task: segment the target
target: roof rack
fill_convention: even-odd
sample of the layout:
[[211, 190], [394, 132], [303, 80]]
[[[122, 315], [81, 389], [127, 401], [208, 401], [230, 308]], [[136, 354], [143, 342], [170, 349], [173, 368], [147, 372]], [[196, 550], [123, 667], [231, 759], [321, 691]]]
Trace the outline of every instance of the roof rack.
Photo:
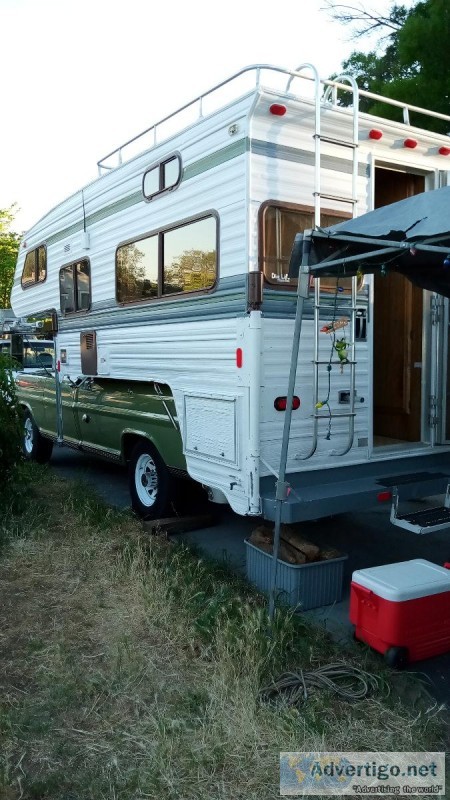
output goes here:
[[[188, 125], [190, 125], [229, 103], [231, 99], [235, 100], [242, 95], [225, 96], [225, 101], [205, 113], [205, 102], [219, 100], [220, 93], [225, 87], [232, 88], [231, 84], [238, 84], [240, 79], [249, 78], [246, 91], [263, 89], [262, 76], [268, 76], [274, 85], [264, 83], [264, 88], [280, 91], [284, 94], [291, 94], [290, 89], [293, 80], [298, 78], [303, 80], [314, 81], [314, 77], [306, 75], [298, 71], [267, 64], [256, 64], [247, 66], [171, 113], [104, 156], [97, 163], [99, 175], [114, 169], [137, 154], [132, 147], [147, 137], [148, 143], [142, 142], [138, 153], [153, 147], [186, 127], [186, 118], [191, 114]], [[363, 90], [359, 90], [359, 96], [364, 97], [402, 109], [404, 124], [410, 125], [410, 112], [418, 113], [424, 116], [450, 122], [450, 116], [429, 110]], [[326, 89], [323, 101], [334, 106], [338, 105], [338, 91], [352, 92], [352, 87], [335, 80], [319, 80]], [[288, 78], [287, 83], [284, 87], [274, 79], [284, 76]], [[164, 133], [164, 126], [170, 130]]]

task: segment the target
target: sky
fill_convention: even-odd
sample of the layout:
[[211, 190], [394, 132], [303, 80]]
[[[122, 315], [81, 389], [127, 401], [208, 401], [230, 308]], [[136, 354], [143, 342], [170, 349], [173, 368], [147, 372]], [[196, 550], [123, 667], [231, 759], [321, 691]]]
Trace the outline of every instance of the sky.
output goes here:
[[[368, 49], [374, 42], [352, 42], [349, 29], [333, 20], [325, 8], [325, 0], [232, 0], [220, 3], [207, 0], [49, 0], [0, 0], [0, 62], [2, 109], [0, 128], [0, 210], [17, 203], [14, 230], [24, 232], [51, 208], [97, 176], [97, 161], [111, 150], [241, 68], [254, 63], [267, 63], [292, 69], [305, 61], [315, 65], [323, 79], [340, 70], [341, 63], [353, 49]], [[382, 0], [371, 0], [370, 9], [385, 12], [391, 4]]]

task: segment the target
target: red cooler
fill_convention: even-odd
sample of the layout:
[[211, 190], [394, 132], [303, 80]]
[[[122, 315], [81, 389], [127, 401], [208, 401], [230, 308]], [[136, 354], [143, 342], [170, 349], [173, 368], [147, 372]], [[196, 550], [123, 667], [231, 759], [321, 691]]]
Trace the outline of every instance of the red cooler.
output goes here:
[[384, 654], [388, 665], [399, 668], [409, 662], [428, 658], [450, 650], [450, 570], [422, 559], [417, 559], [355, 571], [352, 576], [350, 606], [350, 619], [355, 628], [355, 637], [368, 644], [377, 651]]

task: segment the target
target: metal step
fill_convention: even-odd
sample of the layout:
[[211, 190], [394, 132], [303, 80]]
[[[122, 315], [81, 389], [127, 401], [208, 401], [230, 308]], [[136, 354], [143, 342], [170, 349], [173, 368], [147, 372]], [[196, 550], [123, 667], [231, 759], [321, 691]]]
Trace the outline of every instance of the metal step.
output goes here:
[[319, 137], [322, 142], [324, 142], [348, 148], [355, 150], [359, 147], [359, 144], [349, 140], [343, 140], [336, 138], [325, 136], [320, 133]]
[[335, 201], [356, 205], [359, 199], [355, 197], [350, 197], [330, 194], [321, 192], [313, 192], [314, 196], [319, 196], [320, 198]]
[[390, 518], [392, 524], [419, 535], [427, 534], [447, 529], [450, 529], [450, 483], [445, 496], [444, 505], [432, 507], [419, 511], [412, 512], [407, 514], [398, 514], [398, 505], [399, 499], [397, 487], [394, 488]]

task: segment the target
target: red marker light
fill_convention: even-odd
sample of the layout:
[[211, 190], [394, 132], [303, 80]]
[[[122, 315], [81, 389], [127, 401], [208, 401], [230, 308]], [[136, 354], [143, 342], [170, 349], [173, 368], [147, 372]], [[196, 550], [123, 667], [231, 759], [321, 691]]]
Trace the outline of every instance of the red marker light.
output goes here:
[[438, 153], [441, 155], [445, 156], [449, 156], [450, 154], [450, 147], [443, 146], [439, 148]]
[[237, 348], [236, 351], [236, 365], [238, 368], [242, 368], [243, 362], [243, 352], [241, 348]]
[[404, 147], [411, 149], [417, 148], [416, 147], [418, 143], [417, 140], [415, 140], [411, 138], [408, 138], [404, 140]]
[[383, 134], [381, 130], [377, 129], [371, 129], [368, 134], [369, 138], [375, 140], [379, 140], [382, 138]]
[[[287, 407], [287, 396], [277, 397], [274, 402], [274, 408], [278, 411], [285, 411]], [[292, 410], [296, 410], [300, 407], [301, 403], [299, 396], [294, 396], [292, 402]]]
[[58, 360], [57, 363], [57, 371], [60, 372], [60, 368], [61, 364], [60, 365], [60, 360]]
[[378, 502], [387, 502], [391, 500], [392, 498], [392, 493], [389, 491], [386, 491], [378, 493], [377, 498]]
[[281, 116], [285, 116], [287, 109], [285, 105], [275, 103], [270, 106], [269, 110], [272, 115]]

